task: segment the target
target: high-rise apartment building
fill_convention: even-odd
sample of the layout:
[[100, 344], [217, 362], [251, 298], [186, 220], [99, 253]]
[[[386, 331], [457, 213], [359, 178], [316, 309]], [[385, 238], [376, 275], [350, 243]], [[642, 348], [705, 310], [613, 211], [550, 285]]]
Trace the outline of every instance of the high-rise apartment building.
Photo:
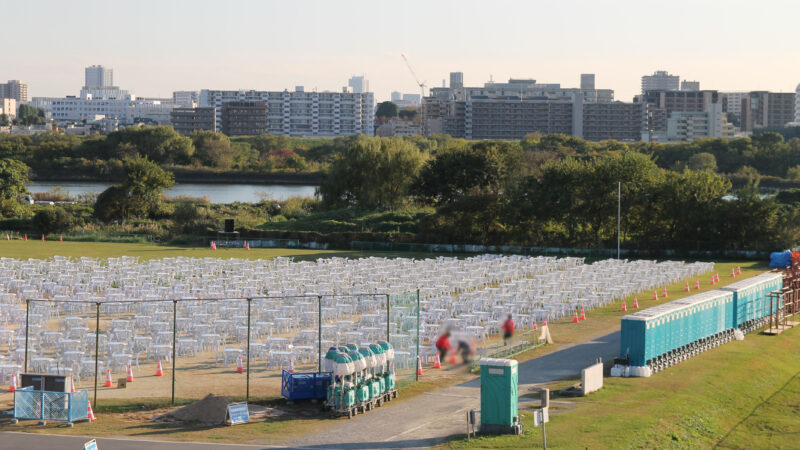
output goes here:
[[450, 88], [463, 88], [464, 84], [463, 77], [463, 72], [450, 72]]
[[184, 108], [190, 108], [197, 107], [199, 103], [199, 91], [174, 91], [173, 93], [172, 102]]
[[105, 67], [101, 65], [94, 65], [85, 68], [85, 84], [84, 89], [93, 89], [113, 87], [114, 86], [113, 79], [113, 69]]
[[229, 136], [247, 136], [260, 135], [266, 133], [267, 129], [267, 103], [264, 101], [232, 101], [223, 104], [221, 117], [222, 127], [222, 132]]
[[648, 90], [642, 97], [642, 102], [646, 105], [644, 111], [646, 119], [644, 132], [665, 132], [667, 128], [667, 121], [673, 112], [703, 112], [708, 110], [709, 105], [720, 103], [719, 92], [710, 90], [700, 91], [654, 90]]
[[[641, 138], [642, 118], [641, 105], [637, 103], [610, 102], [606, 103], [585, 103], [578, 92], [570, 99], [520, 99], [498, 98], [473, 98], [468, 101], [439, 100], [438, 109], [425, 111], [440, 115], [428, 123], [427, 133], [439, 132], [466, 139], [521, 139], [527, 134], [537, 132], [547, 134], [558, 133], [571, 135], [594, 141], [613, 139], [628, 141], [636, 141]], [[435, 98], [426, 98], [432, 105]]]
[[351, 88], [353, 93], [364, 93], [369, 92], [369, 83], [367, 79], [363, 76], [352, 76], [348, 81], [348, 86]]
[[583, 90], [595, 90], [595, 74], [580, 74], [580, 88]]
[[760, 128], [764, 128], [768, 127], [772, 128], [783, 127], [795, 120], [795, 93], [779, 93], [763, 91], [754, 91], [747, 94], [742, 103], [742, 118], [741, 123], [744, 130], [750, 132]]
[[707, 111], [676, 111], [668, 118], [666, 136], [666, 140], [671, 141], [683, 142], [703, 138], [733, 138], [736, 134], [736, 130], [734, 126], [727, 121], [720, 102], [708, 105]]
[[0, 114], [4, 114], [11, 118], [16, 117], [17, 113], [17, 101], [12, 98], [0, 98]]
[[607, 89], [599, 89], [563, 88], [557, 83], [539, 83], [534, 79], [509, 79], [507, 83], [490, 81], [485, 83], [483, 87], [461, 87], [431, 88], [430, 97], [463, 101], [481, 98], [502, 98], [511, 97], [526, 98], [571, 99], [575, 93], [580, 93], [585, 102], [612, 102], [614, 98], [613, 90]]
[[721, 92], [720, 94], [724, 113], [732, 115], [737, 124], [741, 125], [742, 115], [742, 108], [743, 102], [747, 97], [747, 92]]
[[0, 99], [7, 98], [16, 100], [17, 104], [28, 101], [28, 88], [27, 84], [23, 83], [19, 80], [10, 80], [6, 83], [0, 84]]
[[698, 81], [693, 81], [683, 80], [682, 82], [681, 80], [680, 90], [683, 91], [699, 91], [700, 89], [700, 82]]
[[230, 102], [255, 102], [262, 101], [266, 103], [266, 133], [289, 136], [311, 136], [328, 137], [361, 134], [372, 136], [374, 132], [374, 97], [372, 93], [332, 92], [306, 92], [299, 88], [294, 91], [259, 91], [251, 90], [245, 91], [201, 90], [200, 95], [200, 107], [213, 107], [216, 112], [216, 122], [215, 131], [223, 132], [222, 111], [224, 104]]
[[665, 71], [657, 71], [650, 75], [646, 75], [642, 77], [641, 82], [642, 94], [646, 94], [647, 91], [656, 90], [676, 91], [679, 90], [679, 76], [675, 75], [671, 75]]
[[172, 110], [170, 116], [170, 123], [177, 132], [183, 135], [189, 135], [192, 131], [199, 130], [205, 130], [214, 131], [216, 124], [216, 118], [215, 109], [210, 107], [180, 107]]
[[800, 124], [800, 84], [796, 87], [795, 100], [795, 118], [794, 120], [796, 124]]

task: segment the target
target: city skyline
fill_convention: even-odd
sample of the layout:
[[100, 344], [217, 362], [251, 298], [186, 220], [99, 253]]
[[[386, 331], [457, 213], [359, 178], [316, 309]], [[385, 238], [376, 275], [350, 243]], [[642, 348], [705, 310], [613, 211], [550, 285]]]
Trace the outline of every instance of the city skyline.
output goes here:
[[[81, 2], [83, 7], [48, 1], [38, 3], [14, 2], [6, 6], [11, 36], [34, 35], [22, 45], [8, 45], [0, 70], [0, 80], [19, 79], [29, 84], [29, 97], [76, 95], [83, 84], [84, 68], [96, 64], [115, 69], [115, 84], [138, 96], [167, 97], [179, 90], [221, 89], [292, 90], [299, 84], [310, 90], [340, 91], [351, 76], [364, 74], [378, 100], [388, 100], [392, 91], [419, 93], [417, 86], [399, 54], [406, 53], [418, 77], [430, 87], [439, 87], [452, 71], [464, 72], [464, 85], [479, 86], [491, 78], [498, 82], [512, 78], [534, 78], [543, 83], [559, 83], [565, 87], [579, 87], [581, 73], [595, 73], [597, 87], [615, 90], [615, 99], [628, 102], [640, 91], [641, 77], [660, 69], [700, 83], [704, 90], [792, 92], [800, 79], [800, 63], [792, 60], [792, 22], [800, 6], [786, 1], [762, 2], [759, 11], [746, 2], [673, 2], [667, 11], [662, 4], [631, 1], [597, 3], [581, 1], [563, 2], [558, 5], [523, 2], [501, 2], [488, 7], [483, 3], [447, 1], [434, 4], [410, 1], [401, 6], [363, 1], [286, 3], [241, 1], [221, 11], [211, 2], [174, 1], [167, 4], [143, 0], [136, 9], [92, 0]], [[748, 39], [736, 39], [724, 30], [747, 30]], [[724, 27], [708, 19], [724, 12]]]

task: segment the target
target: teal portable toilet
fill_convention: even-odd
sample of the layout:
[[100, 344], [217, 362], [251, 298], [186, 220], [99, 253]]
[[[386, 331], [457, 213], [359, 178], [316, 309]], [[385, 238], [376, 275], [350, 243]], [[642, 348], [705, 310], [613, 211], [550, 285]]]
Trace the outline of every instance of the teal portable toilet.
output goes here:
[[483, 433], [500, 434], [522, 434], [522, 424], [519, 419], [518, 408], [518, 361], [509, 359], [481, 358], [479, 362], [481, 373], [480, 379], [481, 385], [481, 422], [479, 431]]

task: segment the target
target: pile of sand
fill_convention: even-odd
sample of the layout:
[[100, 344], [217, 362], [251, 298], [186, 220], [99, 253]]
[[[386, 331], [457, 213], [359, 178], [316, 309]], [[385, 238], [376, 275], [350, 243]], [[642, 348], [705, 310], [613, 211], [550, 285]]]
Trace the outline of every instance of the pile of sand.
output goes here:
[[201, 400], [163, 415], [157, 417], [153, 420], [160, 422], [172, 422], [176, 421], [180, 422], [195, 423], [205, 425], [221, 425], [226, 423], [227, 415], [227, 406], [229, 402], [228, 398], [224, 396], [217, 396], [210, 394]]

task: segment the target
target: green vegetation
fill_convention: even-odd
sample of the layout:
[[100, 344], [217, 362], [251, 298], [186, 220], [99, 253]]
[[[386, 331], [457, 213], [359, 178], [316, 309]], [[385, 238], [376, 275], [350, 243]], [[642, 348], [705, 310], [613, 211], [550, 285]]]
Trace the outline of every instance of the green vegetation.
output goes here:
[[378, 103], [375, 114], [376, 118], [383, 120], [389, 119], [390, 118], [397, 117], [399, 113], [399, 109], [398, 105], [390, 101], [383, 101], [385, 102]]
[[[553, 398], [560, 403], [551, 404], [550, 421], [547, 425], [548, 447], [561, 448], [795, 448], [796, 407], [800, 402], [800, 359], [793, 357], [800, 349], [800, 331], [796, 328], [774, 337], [757, 334], [747, 335], [744, 341], [734, 341], [683, 362], [649, 378], [605, 378], [603, 389], [584, 398]], [[449, 448], [513, 448], [522, 445], [536, 447], [541, 445], [541, 428], [533, 428], [531, 410], [523, 410], [521, 415], [526, 428], [523, 436], [481, 437], [470, 442], [460, 438], [441, 447]], [[580, 380], [568, 380], [551, 384], [550, 389], [563, 389]], [[528, 395], [525, 406], [535, 399]]]

